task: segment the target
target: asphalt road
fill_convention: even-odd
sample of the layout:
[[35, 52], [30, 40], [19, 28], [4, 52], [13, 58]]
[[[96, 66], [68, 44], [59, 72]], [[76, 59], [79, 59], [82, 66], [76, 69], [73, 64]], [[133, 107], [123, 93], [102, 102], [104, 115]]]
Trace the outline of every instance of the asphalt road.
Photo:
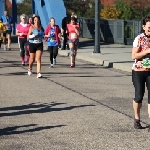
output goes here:
[[131, 74], [129, 73], [107, 68], [89, 63], [79, 60], [76, 61], [76, 68], [69, 68], [69, 62], [70, 62], [68, 57], [57, 57], [57, 65], [53, 68], [49, 69], [49, 53], [45, 51], [42, 58], [42, 69], [43, 79], [36, 79], [36, 66], [33, 67], [34, 74], [30, 77], [27, 74], [27, 66], [23, 67], [20, 64], [19, 51], [16, 45], [13, 45], [12, 51], [0, 51], [0, 150], [135, 150], [149, 150], [150, 142], [149, 143], [150, 137], [147, 131], [148, 120], [147, 109], [147, 91], [145, 94], [141, 116], [142, 124], [146, 129], [138, 130], [133, 129], [133, 117], [132, 100], [134, 96], [134, 91], [131, 79]]

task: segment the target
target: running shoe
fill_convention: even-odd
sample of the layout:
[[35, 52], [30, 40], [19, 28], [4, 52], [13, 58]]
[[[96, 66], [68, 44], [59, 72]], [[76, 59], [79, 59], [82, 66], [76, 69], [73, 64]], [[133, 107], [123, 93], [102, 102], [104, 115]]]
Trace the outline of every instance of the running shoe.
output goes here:
[[73, 62], [70, 67], [73, 68], [75, 67]]
[[28, 75], [31, 76], [32, 74], [32, 70], [30, 69], [28, 69]]
[[56, 65], [56, 59], [53, 59], [53, 64]]
[[4, 45], [4, 51], [8, 50], [7, 49], [6, 45], [5, 47]]
[[53, 66], [54, 65], [50, 64], [49, 68], [53, 68]]
[[22, 66], [25, 66], [25, 62], [22, 62]]
[[8, 49], [9, 50], [11, 50], [10, 46]]
[[42, 78], [42, 77], [41, 73], [38, 73], [37, 76], [37, 78]]
[[136, 120], [135, 118], [134, 123], [134, 128], [137, 129], [142, 129], [142, 127], [140, 121], [141, 120]]

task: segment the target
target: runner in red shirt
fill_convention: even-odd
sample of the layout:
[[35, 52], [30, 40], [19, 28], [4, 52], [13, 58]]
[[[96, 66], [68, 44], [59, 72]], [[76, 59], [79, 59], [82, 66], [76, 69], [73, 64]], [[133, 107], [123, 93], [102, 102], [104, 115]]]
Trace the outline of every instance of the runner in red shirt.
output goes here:
[[76, 19], [77, 18], [73, 17], [72, 16], [71, 21], [68, 25], [67, 23], [67, 26], [68, 40], [69, 38], [68, 42], [70, 50], [70, 51], [71, 66], [69, 67], [73, 67], [71, 68], [75, 67], [75, 58], [77, 54], [77, 50], [79, 42], [79, 24], [76, 23]]

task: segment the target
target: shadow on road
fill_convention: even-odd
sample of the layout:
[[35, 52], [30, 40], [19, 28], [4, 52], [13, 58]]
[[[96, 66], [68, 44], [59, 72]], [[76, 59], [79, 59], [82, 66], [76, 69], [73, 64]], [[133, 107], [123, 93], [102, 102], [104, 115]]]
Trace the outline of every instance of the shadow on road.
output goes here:
[[66, 103], [57, 103], [53, 102], [49, 104], [43, 103], [45, 104], [38, 104], [32, 103], [28, 105], [18, 106], [14, 106], [10, 107], [0, 108], [0, 111], [7, 111], [14, 110], [12, 111], [16, 110], [20, 110], [19, 111], [13, 112], [0, 113], [0, 117], [11, 116], [23, 115], [27, 114], [42, 113], [46, 113], [55, 111], [59, 111], [70, 110], [77, 108], [81, 108], [85, 107], [96, 106], [94, 105], [81, 105], [75, 106], [59, 107], [56, 108], [55, 106], [53, 109], [53, 105], [54, 106], [65, 104]]
[[[37, 127], [36, 128], [37, 124], [29, 124], [27, 125], [15, 126], [3, 128], [4, 129], [0, 129], [0, 136], [9, 135], [17, 134], [30, 133], [36, 132], [44, 130], [49, 129], [60, 127], [67, 126], [65, 125], [61, 125], [51, 126]], [[24, 130], [22, 129], [25, 128]]]

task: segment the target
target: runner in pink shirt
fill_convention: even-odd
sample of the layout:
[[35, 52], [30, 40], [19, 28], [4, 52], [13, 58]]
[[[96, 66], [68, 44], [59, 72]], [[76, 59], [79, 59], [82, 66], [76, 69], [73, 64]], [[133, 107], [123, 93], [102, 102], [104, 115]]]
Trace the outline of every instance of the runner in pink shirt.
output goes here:
[[20, 17], [21, 22], [17, 25], [16, 30], [16, 35], [18, 35], [18, 39], [20, 51], [21, 61], [22, 61], [22, 65], [25, 66], [25, 51], [26, 53], [26, 62], [28, 65], [29, 61], [29, 53], [28, 49], [25, 49], [25, 45], [27, 42], [27, 36], [30, 26], [30, 24], [26, 23], [26, 15], [24, 14], [23, 13]]
[[67, 24], [67, 28], [68, 38], [69, 39], [68, 42], [70, 50], [70, 51], [71, 66], [69, 67], [73, 67], [71, 68], [75, 67], [75, 59], [77, 54], [77, 50], [79, 42], [79, 26], [76, 22], [75, 18], [73, 17], [72, 16], [70, 24]]

